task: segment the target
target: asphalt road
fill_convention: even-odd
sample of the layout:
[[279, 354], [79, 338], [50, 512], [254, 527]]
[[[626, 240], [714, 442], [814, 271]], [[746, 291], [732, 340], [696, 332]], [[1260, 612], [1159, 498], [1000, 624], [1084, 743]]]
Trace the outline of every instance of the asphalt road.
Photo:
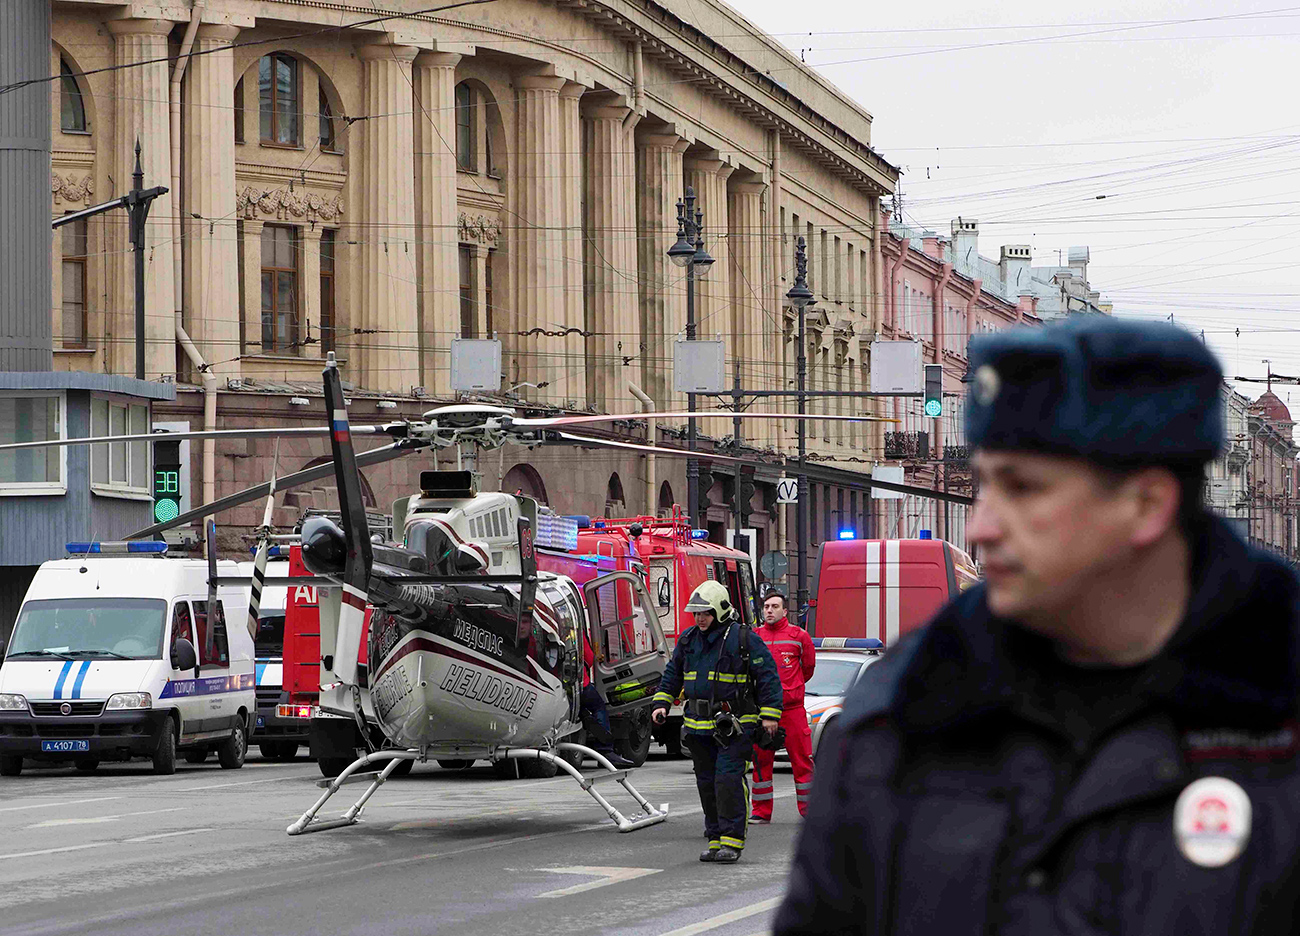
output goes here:
[[[743, 861], [732, 867], [699, 864], [696, 856], [704, 845], [701, 814], [688, 761], [656, 758], [633, 773], [634, 783], [650, 802], [672, 804], [668, 822], [620, 835], [591, 798], [569, 779], [497, 781], [486, 767], [451, 772], [429, 764], [380, 788], [355, 826], [290, 838], [284, 829], [318, 797], [316, 764], [303, 758], [288, 764], [261, 761], [253, 754], [241, 771], [183, 764], [173, 777], [155, 777], [144, 763], [106, 765], [89, 777], [68, 769], [27, 769], [20, 777], [0, 779], [0, 934], [221, 934], [457, 934], [461, 936], [536, 936], [540, 932], [642, 936], [749, 936], [766, 933], [784, 882], [798, 822], [790, 773], [777, 768], [776, 820], [751, 827]], [[346, 785], [321, 811], [325, 819], [341, 814], [365, 788]], [[625, 815], [637, 809], [616, 783], [600, 788]]]

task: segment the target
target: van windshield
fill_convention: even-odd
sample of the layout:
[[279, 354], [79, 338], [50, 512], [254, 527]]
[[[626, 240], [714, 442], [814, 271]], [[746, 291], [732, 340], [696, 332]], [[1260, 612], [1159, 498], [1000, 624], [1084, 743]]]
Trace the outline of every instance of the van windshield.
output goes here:
[[106, 598], [102, 599], [62, 599], [25, 601], [16, 623], [7, 658], [57, 658], [160, 659], [162, 655], [166, 602], [159, 599]]

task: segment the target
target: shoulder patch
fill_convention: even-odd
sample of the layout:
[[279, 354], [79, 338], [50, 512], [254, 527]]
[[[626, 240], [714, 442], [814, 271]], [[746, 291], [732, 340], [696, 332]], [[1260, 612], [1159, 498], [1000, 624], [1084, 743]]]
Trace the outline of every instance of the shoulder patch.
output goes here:
[[1254, 730], [1231, 728], [1202, 728], [1185, 730], [1182, 734], [1182, 744], [1186, 758], [1190, 761], [1224, 760], [1271, 761], [1293, 760], [1300, 751], [1300, 725], [1293, 721], [1272, 729]]

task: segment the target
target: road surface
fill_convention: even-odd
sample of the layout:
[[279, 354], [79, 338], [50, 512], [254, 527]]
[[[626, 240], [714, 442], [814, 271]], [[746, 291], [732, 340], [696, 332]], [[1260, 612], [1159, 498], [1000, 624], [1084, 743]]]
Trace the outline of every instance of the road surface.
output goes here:
[[[536, 936], [545, 931], [636, 936], [747, 936], [766, 932], [783, 886], [798, 822], [790, 773], [777, 770], [776, 821], [752, 827], [743, 861], [731, 867], [701, 864], [702, 820], [689, 761], [655, 758], [633, 774], [635, 784], [650, 802], [672, 804], [667, 823], [620, 835], [592, 799], [568, 779], [498, 781], [485, 765], [459, 772], [418, 764], [410, 777], [391, 781], [378, 791], [356, 826], [291, 838], [284, 829], [319, 795], [317, 765], [305, 759], [286, 764], [250, 758], [241, 771], [183, 764], [172, 777], [154, 777], [145, 763], [103, 765], [95, 775], [29, 766], [20, 777], [0, 779], [0, 934], [94, 934], [98, 936], [364, 934], [456, 934], [460, 936]], [[324, 819], [340, 814], [365, 787], [345, 786], [320, 813]], [[600, 789], [626, 815], [636, 808], [616, 784]]]

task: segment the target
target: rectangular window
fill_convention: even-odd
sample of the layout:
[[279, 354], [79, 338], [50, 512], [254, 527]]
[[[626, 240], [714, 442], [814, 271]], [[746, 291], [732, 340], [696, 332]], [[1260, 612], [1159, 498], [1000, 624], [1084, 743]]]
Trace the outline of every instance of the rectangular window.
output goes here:
[[[57, 394], [0, 396], [0, 444], [54, 440], [64, 437], [63, 397]], [[65, 491], [65, 450], [61, 448], [44, 448], [0, 453], [0, 494], [61, 493]]]
[[819, 254], [819, 260], [820, 264], [819, 275], [820, 280], [819, 287], [822, 298], [825, 299], [829, 297], [829, 290], [832, 286], [829, 275], [828, 236], [827, 231], [823, 229], [820, 233]]
[[476, 305], [475, 300], [475, 252], [472, 246], [461, 245], [459, 249], [460, 328], [460, 338], [475, 338]]
[[87, 219], [81, 219], [62, 225], [62, 347], [67, 348], [83, 348], [87, 346], [87, 311], [86, 307], [87, 287]]
[[837, 303], [843, 301], [842, 282], [842, 276], [841, 257], [842, 259], [841, 239], [837, 236], [833, 238], [834, 244], [833, 273], [834, 299]]
[[208, 652], [208, 636], [209, 616], [207, 612], [207, 601], [194, 601], [194, 621], [197, 633], [197, 653], [202, 668], [229, 666], [229, 652], [223, 601], [217, 599], [212, 617], [213, 632], [212, 637], [212, 653]]
[[335, 343], [336, 314], [335, 309], [335, 261], [336, 231], [332, 229], [324, 229], [321, 236], [320, 257], [320, 348], [322, 356], [327, 352], [336, 350]]
[[282, 146], [299, 146], [300, 87], [298, 61], [287, 53], [274, 53], [259, 60], [259, 93], [260, 137], [263, 144]]
[[235, 85], [234, 96], [234, 138], [236, 143], [245, 143], [244, 117], [245, 113], [244, 94], [244, 83], [242, 77]]
[[456, 148], [458, 169], [469, 172], [477, 172], [477, 153], [476, 124], [474, 108], [475, 102], [475, 93], [473, 88], [463, 82], [455, 87]]
[[493, 281], [493, 270], [495, 250], [489, 250], [486, 254], [484, 272], [485, 280], [485, 338], [491, 338], [494, 334], [494, 304]]
[[[151, 445], [144, 441], [95, 445], [91, 452], [91, 487], [97, 493], [138, 495], [147, 496], [151, 495], [150, 472]], [[91, 436], [106, 436], [142, 435], [149, 432], [149, 411], [147, 406], [100, 398], [91, 398]]]
[[333, 152], [336, 147], [334, 124], [332, 114], [324, 88], [320, 86], [318, 97], [319, 146], [322, 151]]
[[262, 295], [262, 352], [296, 353], [298, 345], [298, 268], [297, 229], [289, 226], [265, 225], [261, 239], [262, 253], [261, 291]]

